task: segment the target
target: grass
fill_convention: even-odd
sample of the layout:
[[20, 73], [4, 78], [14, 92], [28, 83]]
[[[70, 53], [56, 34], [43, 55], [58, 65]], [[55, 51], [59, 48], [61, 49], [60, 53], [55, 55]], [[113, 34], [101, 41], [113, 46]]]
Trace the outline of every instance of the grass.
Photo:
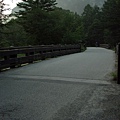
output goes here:
[[111, 76], [112, 76], [114, 81], [117, 81], [117, 71], [113, 72], [112, 71]]
[[84, 52], [86, 49], [82, 44], [81, 48], [81, 52]]
[[18, 54], [17, 56], [18, 58], [23, 57], [25, 57], [25, 54]]

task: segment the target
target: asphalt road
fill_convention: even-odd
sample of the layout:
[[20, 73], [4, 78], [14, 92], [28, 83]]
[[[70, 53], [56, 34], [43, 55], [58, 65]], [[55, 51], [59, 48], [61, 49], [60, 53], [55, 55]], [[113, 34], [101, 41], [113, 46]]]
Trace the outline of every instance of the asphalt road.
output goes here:
[[113, 51], [102, 48], [95, 48], [89, 47], [85, 52], [49, 59], [24, 66], [19, 68], [13, 69], [0, 73], [0, 120], [119, 120], [120, 116], [120, 107], [116, 107], [120, 105], [118, 101], [115, 101], [120, 98], [119, 86], [113, 85], [110, 80], [111, 77], [110, 74], [113, 71], [115, 63], [115, 56]]

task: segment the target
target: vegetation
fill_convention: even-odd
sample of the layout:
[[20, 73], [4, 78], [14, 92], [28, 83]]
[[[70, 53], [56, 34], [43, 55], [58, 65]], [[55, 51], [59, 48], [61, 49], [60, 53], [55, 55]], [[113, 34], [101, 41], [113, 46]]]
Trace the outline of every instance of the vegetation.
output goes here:
[[112, 76], [113, 81], [117, 81], [117, 71], [115, 71], [111, 73], [111, 78]]
[[0, 0], [0, 46], [4, 46], [6, 44], [4, 40], [3, 42], [3, 35], [2, 37], [3, 33], [3, 29], [5, 25], [4, 24], [5, 19], [6, 20], [8, 16], [6, 14], [5, 16], [3, 12], [6, 11], [5, 4], [4, 5], [4, 0]]
[[4, 19], [6, 18], [3, 13], [3, 11], [4, 5], [2, 0], [0, 3], [0, 8], [1, 6], [0, 15], [0, 47], [11, 46], [22, 46], [31, 45], [52, 44], [77, 44], [82, 43], [87, 45], [88, 46], [95, 46], [96, 42], [99, 44], [104, 43], [106, 43], [113, 47], [114, 46], [120, 41], [119, 36], [120, 38], [120, 1], [118, 0], [106, 0], [102, 8], [100, 8], [96, 5], [92, 7], [92, 6], [88, 4], [84, 9], [84, 12], [80, 15], [71, 11], [56, 7], [56, 0], [23, 0], [23, 2], [18, 4], [19, 8], [21, 8], [21, 10], [20, 11], [15, 13], [16, 19], [11, 20], [5, 24], [3, 24]]

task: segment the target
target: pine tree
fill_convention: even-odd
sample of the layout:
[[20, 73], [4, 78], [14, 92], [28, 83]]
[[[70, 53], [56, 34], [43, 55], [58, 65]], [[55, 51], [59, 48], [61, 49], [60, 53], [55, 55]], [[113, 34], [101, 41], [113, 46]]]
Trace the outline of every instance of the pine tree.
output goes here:
[[102, 35], [101, 20], [101, 15], [100, 8], [97, 6], [96, 5], [93, 7], [88, 4], [89, 5], [85, 6], [84, 11], [82, 15], [82, 21], [84, 33], [84, 39], [86, 39], [89, 46], [95, 46], [96, 41], [97, 42], [99, 43], [103, 42], [101, 41], [103, 34]]
[[18, 7], [22, 9], [20, 11], [16, 13], [16, 15], [19, 19], [18, 20], [19, 24], [21, 24], [24, 28], [26, 32], [30, 34], [30, 36], [33, 38], [34, 42], [32, 43], [37, 44], [45, 44], [45, 43], [47, 44], [50, 39], [51, 33], [52, 35], [50, 28], [51, 30], [54, 25], [54, 21], [53, 23], [51, 19], [53, 19], [50, 14], [50, 12], [54, 10], [56, 3], [56, 1], [54, 0], [23, 0], [23, 2], [18, 4]]
[[40, 9], [48, 12], [54, 10], [56, 3], [57, 5], [56, 0], [21, 0], [24, 1], [17, 4], [17, 5], [21, 10], [15, 14], [18, 16], [16, 17], [21, 16], [22, 16], [35, 9], [39, 8]]
[[107, 29], [111, 34], [112, 40], [113, 42], [110, 41], [110, 43], [113, 43], [113, 45], [116, 45], [116, 43], [120, 42], [119, 37], [120, 39], [120, 1], [118, 0], [107, 0], [103, 6], [102, 10], [103, 14], [102, 18], [103, 18], [102, 20], [104, 24], [102, 25], [104, 25], [104, 29]]
[[5, 6], [4, 0], [0, 0], [0, 29], [3, 25], [3, 22], [6, 18], [8, 16], [4, 15], [3, 11], [4, 13], [5, 9], [6, 11]]
[[0, 0], [0, 47], [4, 46], [3, 45], [3, 43], [2, 38], [3, 40], [2, 36], [3, 32], [3, 28], [5, 24], [4, 23], [8, 16], [3, 13], [3, 12], [7, 10], [5, 7], [6, 3], [5, 5], [4, 0]]

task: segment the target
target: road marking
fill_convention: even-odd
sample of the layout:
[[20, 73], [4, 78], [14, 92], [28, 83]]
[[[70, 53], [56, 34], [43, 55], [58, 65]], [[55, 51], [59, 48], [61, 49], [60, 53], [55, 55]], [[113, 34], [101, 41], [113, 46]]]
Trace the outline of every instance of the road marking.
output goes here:
[[58, 82], [56, 81], [61, 82], [68, 82], [81, 83], [85, 83], [98, 84], [109, 85], [112, 84], [108, 81], [104, 80], [98, 80], [84, 79], [75, 78], [61, 77], [46, 76], [32, 76], [28, 75], [30, 76], [26, 75], [10, 75], [4, 76], [6, 75], [1, 75], [0, 78], [13, 78], [17, 80], [18, 79], [32, 79], [36, 80], [49, 81], [54, 81]]

